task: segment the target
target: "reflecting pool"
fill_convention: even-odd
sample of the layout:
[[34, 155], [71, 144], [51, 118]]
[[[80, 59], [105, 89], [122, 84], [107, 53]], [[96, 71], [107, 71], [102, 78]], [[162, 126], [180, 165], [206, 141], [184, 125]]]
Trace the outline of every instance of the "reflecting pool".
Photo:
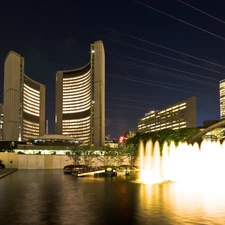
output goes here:
[[185, 183], [174, 182], [170, 182], [155, 184], [145, 184], [136, 182], [137, 177], [127, 176], [100, 178], [89, 177], [77, 178], [71, 175], [64, 175], [61, 170], [20, 170], [0, 180], [0, 224], [9, 225], [39, 224], [44, 225], [54, 224], [59, 225], [68, 225], [73, 224], [84, 225], [129, 224], [152, 225], [198, 224], [210, 225], [217, 224], [224, 224], [225, 218], [225, 189], [220, 185], [214, 184], [203, 188], [194, 184], [186, 186]]

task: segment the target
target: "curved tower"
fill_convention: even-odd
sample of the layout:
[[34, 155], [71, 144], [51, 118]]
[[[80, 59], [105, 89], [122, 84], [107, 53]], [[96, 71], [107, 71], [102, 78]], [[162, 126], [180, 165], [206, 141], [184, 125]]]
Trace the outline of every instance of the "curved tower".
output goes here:
[[90, 63], [82, 68], [75, 70], [63, 71], [57, 72], [56, 81], [56, 133], [70, 136], [76, 138], [76, 139], [86, 143], [90, 141], [91, 125], [91, 74]]
[[85, 144], [91, 144], [97, 147], [103, 147], [105, 140], [105, 58], [104, 49], [102, 41], [98, 41], [91, 45], [90, 54], [91, 61], [88, 64], [81, 68], [72, 70], [62, 71], [58, 71], [56, 75], [56, 113], [55, 117], [56, 129], [56, 134], [68, 135], [75, 138]]
[[224, 119], [225, 117], [225, 79], [224, 79], [220, 81], [220, 119]]
[[44, 135], [45, 129], [45, 94], [46, 96], [45, 89], [45, 85], [39, 83], [24, 75], [23, 84], [22, 106], [22, 119], [23, 117], [21, 128], [21, 132], [23, 139], [24, 140], [28, 140], [39, 136]]
[[45, 127], [45, 86], [33, 80], [24, 74], [24, 58], [17, 53], [12, 51], [10, 51], [7, 56], [5, 61], [4, 74], [4, 94], [3, 98], [4, 110], [3, 136], [3, 140], [16, 141], [26, 141], [37, 136], [44, 135]]

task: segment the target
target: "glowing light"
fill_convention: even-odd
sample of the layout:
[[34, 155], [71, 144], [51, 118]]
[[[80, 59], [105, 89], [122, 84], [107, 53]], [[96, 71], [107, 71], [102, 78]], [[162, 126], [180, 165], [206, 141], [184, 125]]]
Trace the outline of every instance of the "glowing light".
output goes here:
[[146, 183], [155, 183], [172, 181], [175, 182], [183, 182], [187, 185], [192, 184], [197, 184], [204, 187], [210, 184], [210, 188], [212, 183], [216, 183], [217, 185], [224, 184], [223, 174], [225, 170], [225, 143], [221, 145], [220, 142], [211, 142], [203, 141], [200, 148], [196, 142], [193, 146], [186, 143], [180, 143], [176, 147], [173, 141], [171, 144], [164, 143], [162, 153], [160, 156], [160, 150], [158, 141], [154, 146], [151, 140], [147, 142], [145, 149], [143, 143], [140, 144], [140, 177], [139, 181]]

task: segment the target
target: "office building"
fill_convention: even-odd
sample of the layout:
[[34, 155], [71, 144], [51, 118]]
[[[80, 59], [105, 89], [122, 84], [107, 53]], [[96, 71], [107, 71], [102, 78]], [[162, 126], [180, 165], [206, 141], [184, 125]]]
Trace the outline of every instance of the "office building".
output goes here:
[[225, 117], [225, 79], [224, 79], [220, 81], [220, 88], [219, 86], [220, 92], [220, 119], [224, 119]]
[[0, 104], [0, 140], [2, 140], [3, 132], [3, 118], [4, 114], [3, 109], [3, 104]]
[[177, 103], [173, 105], [167, 107], [161, 110], [155, 111], [151, 111], [147, 113], [146, 113], [144, 117], [139, 119], [138, 122], [138, 132], [152, 132], [161, 130], [166, 129], [172, 129], [174, 130], [184, 128], [191, 128], [196, 127], [196, 98], [195, 96], [182, 101]]
[[97, 41], [90, 45], [90, 62], [83, 67], [78, 69], [62, 71], [58, 71], [56, 75], [56, 109], [55, 120], [56, 134], [68, 135], [75, 138], [77, 140], [82, 144], [88, 144], [93, 145], [98, 148], [104, 146], [105, 138], [105, 56], [104, 47], [102, 41]]
[[4, 94], [3, 98], [4, 112], [3, 135], [3, 140], [10, 141], [26, 141], [32, 138], [39, 136], [44, 135], [45, 131], [45, 96], [46, 94], [45, 85], [39, 83], [33, 80], [24, 74], [24, 58], [17, 53], [12, 51], [10, 51], [7, 56], [5, 61], [4, 70]]

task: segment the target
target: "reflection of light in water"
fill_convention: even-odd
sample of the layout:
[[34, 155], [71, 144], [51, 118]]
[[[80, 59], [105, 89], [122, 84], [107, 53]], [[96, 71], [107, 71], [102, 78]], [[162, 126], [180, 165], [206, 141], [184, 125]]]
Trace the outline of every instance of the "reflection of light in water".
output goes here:
[[197, 142], [193, 146], [186, 143], [179, 143], [177, 147], [175, 145], [173, 141], [169, 146], [165, 143], [163, 146], [162, 156], [160, 156], [160, 152], [159, 143], [157, 142], [153, 145], [152, 141], [148, 141], [145, 148], [144, 147], [143, 143], [141, 143], [140, 152], [140, 168], [141, 170], [140, 181], [144, 183], [158, 183], [164, 181], [174, 181], [185, 182], [187, 186], [191, 183], [200, 183], [205, 186], [207, 182], [207, 188], [210, 186], [208, 183], [220, 183], [224, 182], [223, 175], [225, 168], [225, 143], [221, 145], [219, 142], [209, 142], [203, 141], [199, 149]]

